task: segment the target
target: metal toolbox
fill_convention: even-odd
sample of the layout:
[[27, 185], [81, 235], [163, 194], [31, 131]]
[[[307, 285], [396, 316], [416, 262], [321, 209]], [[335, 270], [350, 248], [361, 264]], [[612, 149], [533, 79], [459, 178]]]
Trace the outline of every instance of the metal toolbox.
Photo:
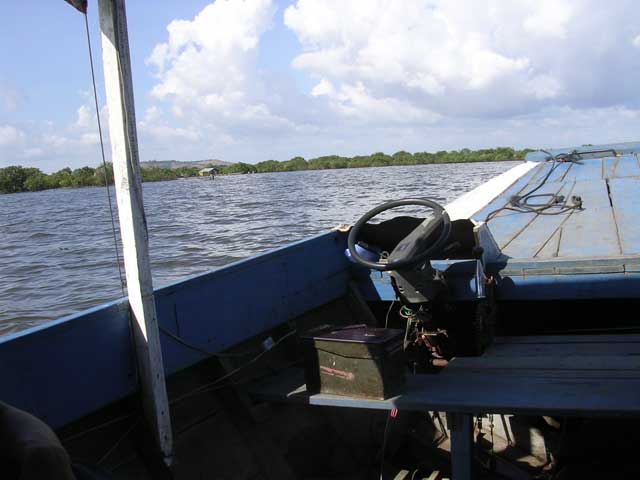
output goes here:
[[333, 394], [361, 398], [382, 400], [396, 395], [403, 384], [406, 367], [403, 346], [404, 331], [400, 330], [369, 327], [365, 325], [356, 325], [347, 327], [334, 328], [327, 326], [320, 327], [308, 332], [301, 337], [305, 354], [305, 375], [308, 392]]

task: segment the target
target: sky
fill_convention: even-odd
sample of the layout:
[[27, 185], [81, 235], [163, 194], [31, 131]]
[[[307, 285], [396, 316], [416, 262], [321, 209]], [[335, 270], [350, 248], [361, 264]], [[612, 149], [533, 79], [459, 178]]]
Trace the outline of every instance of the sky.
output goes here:
[[[229, 0], [203, 1], [128, 1], [127, 12], [141, 160], [199, 160], [212, 158], [253, 163], [269, 159], [284, 160], [297, 156], [345, 155], [485, 148], [500, 146], [542, 148], [640, 140], [640, 10], [634, 0], [409, 0], [390, 2], [386, 0]], [[27, 2], [6, 2], [0, 22], [0, 167], [11, 165], [32, 166], [50, 172], [66, 167], [97, 166], [100, 155], [83, 16], [61, 0], [35, 0]], [[90, 0], [88, 15], [98, 79], [98, 91], [103, 124], [107, 124], [96, 0]]]

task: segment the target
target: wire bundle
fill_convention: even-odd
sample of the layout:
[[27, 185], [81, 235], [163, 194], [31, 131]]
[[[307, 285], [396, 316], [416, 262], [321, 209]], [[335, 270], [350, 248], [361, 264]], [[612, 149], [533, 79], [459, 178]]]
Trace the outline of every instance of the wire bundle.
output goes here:
[[535, 194], [539, 189], [543, 187], [556, 169], [564, 162], [578, 163], [580, 153], [575, 151], [568, 153], [561, 153], [557, 155], [551, 155], [548, 151], [541, 150], [548, 155], [547, 162], [552, 161], [551, 167], [540, 183], [525, 194], [512, 196], [506, 205], [491, 212], [486, 217], [485, 222], [488, 222], [503, 211], [512, 211], [518, 213], [534, 213], [538, 215], [560, 215], [571, 211], [584, 209], [581, 196], [573, 195], [568, 200], [565, 196], [554, 193]]

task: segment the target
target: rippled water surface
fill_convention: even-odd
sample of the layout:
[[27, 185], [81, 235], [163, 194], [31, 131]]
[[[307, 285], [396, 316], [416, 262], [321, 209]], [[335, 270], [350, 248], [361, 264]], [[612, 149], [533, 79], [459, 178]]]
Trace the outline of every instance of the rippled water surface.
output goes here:
[[[269, 249], [325, 231], [340, 223], [352, 223], [367, 210], [387, 200], [418, 196], [429, 197], [445, 203], [513, 166], [514, 162], [435, 165], [298, 172], [217, 177], [215, 181], [194, 179], [144, 184], [144, 199], [148, 222], [154, 286], [160, 286]], [[4, 195], [0, 195], [0, 335], [83, 310], [121, 296], [105, 188], [85, 188]]]

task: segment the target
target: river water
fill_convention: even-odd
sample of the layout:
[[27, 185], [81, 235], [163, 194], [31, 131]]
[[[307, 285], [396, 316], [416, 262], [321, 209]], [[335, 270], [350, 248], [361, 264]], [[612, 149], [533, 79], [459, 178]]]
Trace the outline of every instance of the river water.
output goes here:
[[[419, 196], [445, 203], [513, 166], [516, 162], [432, 165], [295, 172], [218, 177], [213, 181], [206, 179], [190, 179], [144, 184], [144, 199], [148, 225], [154, 286], [160, 286], [296, 240], [326, 231], [340, 223], [352, 223], [367, 210], [387, 200]], [[42, 192], [0, 195], [0, 336], [95, 306], [122, 296], [116, 263], [105, 188], [54, 189]]]

